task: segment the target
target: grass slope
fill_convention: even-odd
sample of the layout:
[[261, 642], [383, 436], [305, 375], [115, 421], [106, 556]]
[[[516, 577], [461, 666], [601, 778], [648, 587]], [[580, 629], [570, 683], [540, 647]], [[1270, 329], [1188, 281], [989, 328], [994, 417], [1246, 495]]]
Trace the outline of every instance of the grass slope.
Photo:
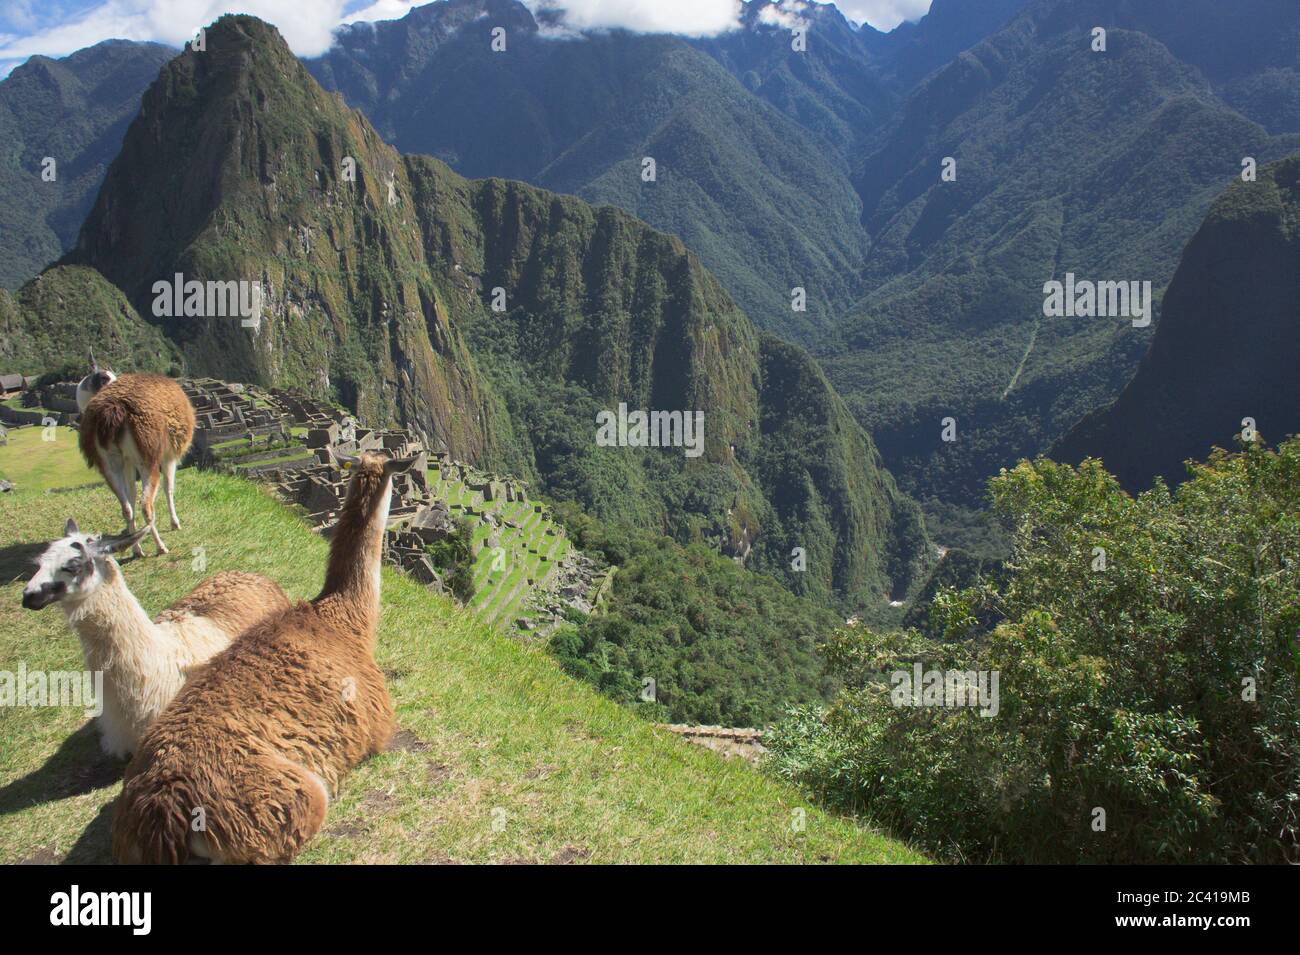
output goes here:
[[[392, 750], [364, 764], [346, 780], [322, 832], [301, 859], [317, 863], [569, 861], [687, 863], [729, 862], [921, 862], [923, 857], [897, 842], [806, 805], [798, 793], [742, 764], [684, 744], [565, 676], [541, 648], [512, 641], [449, 602], [386, 569], [378, 655], [396, 702], [401, 730]], [[0, 861], [106, 861], [108, 830], [121, 767], [99, 761], [96, 739], [80, 710], [0, 708]], [[253, 486], [235, 478], [187, 471], [180, 474], [178, 496], [184, 530], [167, 535], [172, 554], [126, 563], [126, 579], [146, 607], [154, 611], [185, 594], [203, 575], [232, 567], [264, 572], [280, 581], [292, 597], [310, 597], [319, 586], [327, 546], [287, 510]], [[31, 556], [74, 514], [83, 526], [115, 531], [121, 522], [111, 494], [98, 488], [23, 500], [0, 502], [0, 669], [79, 669], [80, 651], [59, 610], [22, 611], [18, 598]], [[206, 571], [192, 569], [197, 547], [205, 548]], [[807, 828], [797, 833], [791, 823], [804, 808]]]
[[58, 488], [68, 488], [100, 483], [99, 475], [85, 464], [77, 449], [77, 434], [72, 428], [58, 427], [52, 433], [53, 441], [44, 441], [45, 428], [29, 426], [10, 430], [6, 444], [0, 447], [0, 478], [10, 480], [14, 485], [13, 495], [27, 495]]

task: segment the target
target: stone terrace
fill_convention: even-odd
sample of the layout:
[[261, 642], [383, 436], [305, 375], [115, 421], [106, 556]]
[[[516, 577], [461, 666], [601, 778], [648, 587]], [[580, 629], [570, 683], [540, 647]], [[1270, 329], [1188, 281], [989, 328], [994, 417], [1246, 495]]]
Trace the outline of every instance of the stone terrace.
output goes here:
[[414, 467], [394, 480], [385, 558], [427, 586], [445, 591], [443, 580], [425, 548], [455, 533], [457, 519], [468, 517], [475, 526], [471, 542], [475, 593], [470, 605], [495, 625], [545, 633], [560, 620], [568, 606], [590, 613], [599, 584], [594, 563], [570, 546], [562, 528], [551, 520], [546, 506], [529, 500], [526, 483], [454, 460], [445, 452], [429, 453], [420, 439], [401, 429], [368, 429], [344, 412], [298, 393], [226, 383], [210, 378], [182, 382], [197, 412], [194, 458], [203, 466], [230, 470], [267, 483], [283, 498], [303, 508], [315, 528], [328, 534], [342, 506], [347, 480], [339, 456], [380, 449], [395, 457], [417, 457]]

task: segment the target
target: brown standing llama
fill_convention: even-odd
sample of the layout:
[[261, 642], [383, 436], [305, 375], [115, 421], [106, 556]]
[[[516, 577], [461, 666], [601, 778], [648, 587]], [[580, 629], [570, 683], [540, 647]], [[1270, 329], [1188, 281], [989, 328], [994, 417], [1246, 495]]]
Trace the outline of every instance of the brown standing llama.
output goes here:
[[[157, 529], [154, 507], [160, 481], [167, 499], [172, 530], [181, 528], [175, 509], [174, 482], [176, 468], [192, 442], [196, 421], [193, 406], [177, 382], [164, 376], [149, 374], [126, 374], [102, 386], [83, 409], [78, 443], [87, 464], [98, 469], [119, 500], [126, 525], [125, 535], [135, 534], [134, 497], [137, 477], [141, 483], [140, 507], [160, 554], [167, 552]], [[137, 557], [144, 554], [138, 542], [133, 548]]]
[[380, 565], [393, 475], [407, 469], [414, 459], [395, 461], [365, 453], [354, 463], [346, 501], [331, 540], [324, 586], [319, 595], [250, 630], [193, 676], [147, 733], [128, 768], [112, 826], [113, 855], [119, 862], [182, 863], [194, 855], [225, 863], [287, 863], [322, 826], [330, 797], [351, 767], [385, 748], [393, 730], [393, 706], [373, 654], [380, 609]]

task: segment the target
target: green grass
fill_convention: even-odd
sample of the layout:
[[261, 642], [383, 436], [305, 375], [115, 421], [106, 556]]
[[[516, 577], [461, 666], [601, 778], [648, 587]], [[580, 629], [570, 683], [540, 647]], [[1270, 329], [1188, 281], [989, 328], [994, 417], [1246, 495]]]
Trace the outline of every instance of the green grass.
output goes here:
[[[556, 861], [691, 863], [748, 862], [923, 862], [923, 856], [892, 839], [808, 805], [799, 793], [744, 764], [683, 743], [565, 676], [541, 647], [510, 639], [448, 601], [385, 568], [383, 612], [377, 655], [397, 705], [401, 745], [367, 762], [346, 779], [322, 831], [300, 859], [313, 863]], [[120, 765], [102, 761], [81, 710], [0, 708], [0, 863], [26, 859], [105, 862], [111, 805], [119, 789]], [[164, 535], [173, 553], [124, 563], [127, 581], [146, 608], [155, 612], [186, 593], [203, 575], [234, 567], [272, 575], [295, 598], [312, 596], [320, 585], [327, 544], [266, 493], [238, 478], [183, 470], [178, 479], [178, 508], [185, 529]], [[117, 530], [117, 504], [103, 487], [55, 495], [0, 503], [0, 669], [79, 669], [80, 648], [57, 607], [35, 612], [20, 609], [19, 594], [33, 554], [74, 515], [85, 529]], [[203, 546], [208, 564], [203, 574], [192, 569], [193, 549]], [[791, 826], [802, 809], [806, 815], [804, 832]]]
[[76, 487], [101, 481], [99, 475], [86, 466], [77, 449], [77, 432], [63, 426], [54, 429], [54, 441], [43, 441], [44, 428], [33, 426], [10, 430], [7, 445], [0, 446], [0, 477], [12, 481], [18, 494], [41, 493], [51, 489]]

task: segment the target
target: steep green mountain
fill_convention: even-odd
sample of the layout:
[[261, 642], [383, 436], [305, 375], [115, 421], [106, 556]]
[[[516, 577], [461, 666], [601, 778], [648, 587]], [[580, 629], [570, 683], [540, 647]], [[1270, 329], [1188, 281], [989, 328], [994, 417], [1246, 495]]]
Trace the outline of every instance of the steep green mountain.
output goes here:
[[[857, 270], [866, 246], [845, 156], [748, 90], [707, 54], [679, 37], [613, 31], [559, 40], [515, 0], [449, 0], [414, 8], [401, 20], [357, 25], [339, 32], [334, 48], [308, 66], [324, 87], [341, 91], [352, 106], [362, 109], [384, 137], [403, 151], [426, 153], [445, 160], [463, 175], [518, 178], [597, 203], [612, 203], [683, 239], [758, 324], [788, 339], [808, 341], [822, 334], [857, 291]], [[792, 288], [806, 289], [807, 311], [791, 310]], [[492, 51], [492, 30], [505, 29], [506, 50]], [[655, 182], [642, 181], [643, 158], [655, 160]]]
[[1300, 155], [1259, 169], [1257, 181], [1235, 183], [1218, 200], [1187, 247], [1165, 297], [1162, 321], [1136, 375], [1114, 403], [1082, 420], [1051, 452], [1053, 457], [1073, 464], [1085, 456], [1098, 457], [1130, 492], [1145, 489], [1157, 474], [1174, 483], [1186, 478], [1185, 460], [1205, 458], [1212, 446], [1231, 448], [1245, 418], [1252, 418], [1260, 434], [1272, 444], [1300, 431], [1300, 312]]
[[[985, 477], [1018, 457], [1042, 452], [1085, 413], [1113, 399], [1131, 376], [1159, 320], [1158, 301], [1174, 270], [1178, 252], [1222, 186], [1240, 172], [1242, 157], [1275, 158], [1300, 145], [1295, 136], [1277, 137], [1226, 106], [1203, 71], [1174, 55], [1164, 36], [1190, 60], [1212, 66], [1200, 47], [1175, 44], [1177, 18], [1133, 13], [1149, 6], [1111, 0], [1082, 3], [1036, 0], [1004, 28], [925, 79], [910, 96], [901, 118], [881, 148], [865, 160], [857, 179], [873, 244], [864, 269], [869, 292], [843, 323], [840, 340], [819, 350], [830, 379], [878, 442], [883, 455], [909, 490], [951, 502], [975, 503]], [[1091, 281], [1150, 281], [1157, 304], [1151, 326], [1137, 329], [1128, 318], [1044, 318], [1044, 283], [1070, 273]], [[1300, 21], [1300, 6], [1280, 11], [1266, 0], [1251, 0], [1251, 14], [1230, 35], [1239, 60], [1258, 50], [1257, 70], [1270, 65], [1275, 33]], [[1091, 51], [1092, 27], [1109, 25], [1106, 52]], [[1178, 9], [1199, 25], [1199, 9], [1218, 5], [1197, 0]], [[956, 181], [941, 180], [942, 161], [956, 159]], [[955, 442], [942, 441], [944, 418], [955, 418]]]
[[[868, 439], [804, 352], [763, 336], [683, 244], [620, 211], [505, 180], [467, 181], [435, 158], [398, 155], [362, 116], [319, 87], [272, 28], [253, 18], [231, 16], [210, 27], [206, 52], [187, 51], [169, 63], [149, 89], [66, 266], [90, 267], [119, 289], [131, 307], [180, 351], [188, 372], [300, 388], [344, 402], [371, 423], [400, 422], [460, 458], [530, 477], [541, 492], [588, 507], [596, 516], [700, 541], [786, 577], [799, 592], [868, 607], [907, 589], [924, 561], [925, 536], [915, 504], [899, 493]], [[596, 414], [619, 407], [703, 414], [700, 455], [679, 447], [601, 447], [596, 442]], [[261, 282], [263, 304], [256, 328], [234, 316], [162, 314], [177, 273], [188, 282]], [[51, 318], [20, 310], [29, 327]], [[794, 568], [793, 548], [804, 548], [803, 567]]]
[[163, 373], [179, 368], [180, 358], [176, 347], [155, 327], [142, 321], [122, 292], [93, 269], [76, 266], [56, 266], [30, 281], [15, 295], [0, 288], [0, 368], [9, 373], [62, 372], [79, 377], [87, 369], [87, 349], [93, 347], [98, 361], [118, 371], [151, 371]]
[[[466, 459], [481, 459], [492, 445], [494, 424], [467, 351], [427, 266], [422, 238], [413, 216], [405, 163], [375, 132], [315, 85], [275, 32], [256, 21], [225, 19], [212, 29], [205, 52], [188, 51], [169, 62], [147, 92], [67, 263], [93, 267], [122, 291], [137, 310], [180, 347], [191, 373], [332, 392], [369, 422], [401, 419]], [[155, 286], [180, 274], [186, 281], [261, 282], [263, 304], [259, 328], [246, 327], [239, 316], [159, 316]], [[356, 182], [347, 181], [345, 156], [355, 161]]]
[[[0, 82], [0, 220], [0, 287], [15, 289], [71, 247], [109, 163], [117, 151], [127, 125], [138, 110], [141, 92], [175, 51], [159, 44], [109, 40], [57, 60], [35, 55]], [[53, 168], [43, 165], [47, 156], [55, 161]], [[54, 178], [42, 177], [48, 167]]]

